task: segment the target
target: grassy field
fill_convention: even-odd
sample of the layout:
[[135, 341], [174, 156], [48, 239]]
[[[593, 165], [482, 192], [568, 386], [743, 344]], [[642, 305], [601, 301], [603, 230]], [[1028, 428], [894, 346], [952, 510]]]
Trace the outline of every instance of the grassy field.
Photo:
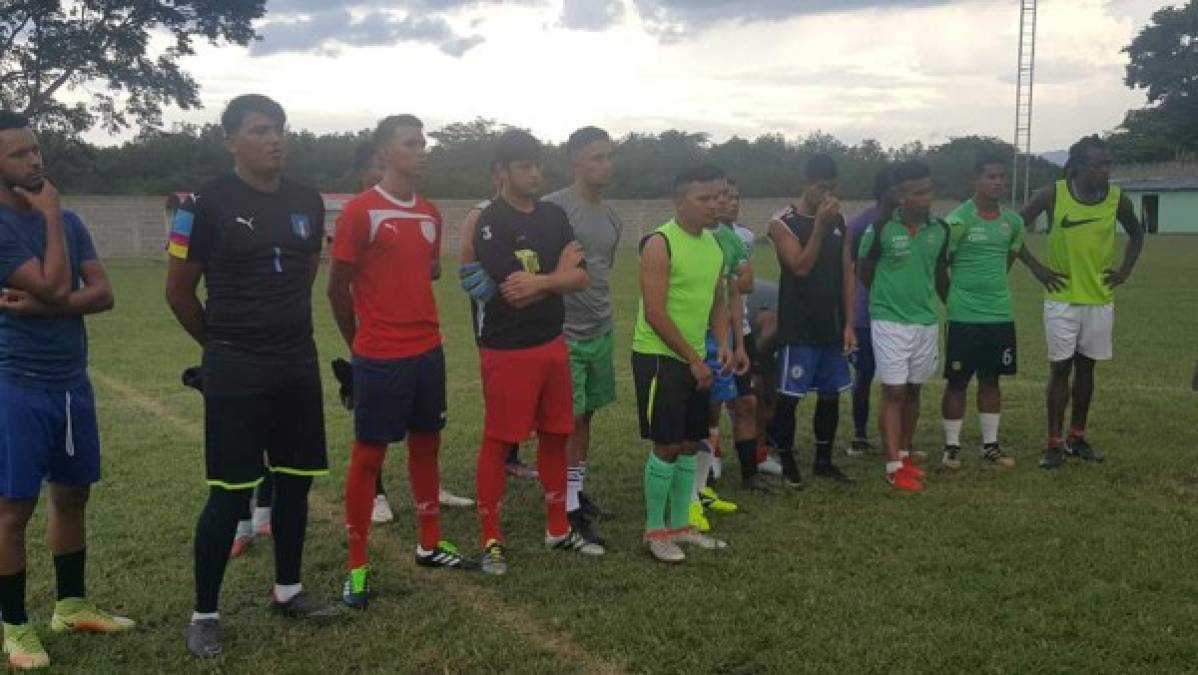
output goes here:
[[[401, 448], [388, 461], [388, 485], [402, 506], [397, 523], [376, 529], [372, 544], [379, 596], [369, 611], [323, 629], [288, 623], [266, 611], [272, 564], [267, 543], [231, 564], [223, 598], [225, 656], [201, 665], [186, 653], [181, 633], [192, 606], [191, 545], [195, 518], [204, 498], [200, 398], [179, 385], [179, 371], [198, 360], [198, 350], [175, 324], [161, 298], [164, 265], [146, 262], [111, 263], [118, 309], [91, 321], [92, 366], [105, 448], [105, 480], [95, 490], [91, 516], [90, 585], [93, 598], [142, 622], [137, 633], [116, 637], [43, 636], [59, 670], [67, 672], [494, 672], [1175, 672], [1196, 670], [1198, 477], [1193, 455], [1198, 398], [1188, 391], [1198, 329], [1198, 296], [1193, 277], [1198, 239], [1157, 237], [1150, 241], [1137, 273], [1119, 295], [1115, 361], [1100, 366], [1089, 436], [1109, 461], [1048, 474], [1035, 467], [1043, 437], [1044, 350], [1037, 289], [1024, 269], [1014, 270], [1022, 375], [1007, 381], [1002, 438], [1020, 464], [1008, 472], [979, 467], [973, 455], [959, 474], [933, 472], [923, 495], [895, 495], [882, 482], [881, 456], [839, 462], [859, 482], [849, 487], [817, 483], [801, 493], [741, 499], [731, 481], [724, 489], [744, 510], [714, 523], [733, 546], [717, 554], [694, 553], [684, 566], [668, 568], [650, 561], [639, 544], [642, 526], [641, 473], [647, 447], [638, 437], [627, 353], [636, 300], [635, 259], [625, 252], [615, 276], [620, 403], [598, 416], [587, 489], [622, 515], [604, 527], [613, 551], [599, 560], [546, 552], [540, 546], [543, 520], [537, 485], [512, 483], [505, 512], [512, 570], [503, 579], [418, 569], [413, 563], [414, 527]], [[445, 485], [472, 494], [472, 474], [482, 415], [478, 368], [463, 296], [452, 279], [438, 284], [450, 374], [450, 418], [442, 464]], [[339, 590], [344, 562], [341, 489], [351, 433], [350, 417], [326, 394], [332, 476], [317, 483], [305, 563], [305, 586], [331, 597]], [[35, 623], [48, 622], [53, 600], [53, 568], [40, 545], [31, 555], [29, 607]], [[477, 550], [477, 520], [471, 510], [444, 510], [444, 533], [470, 551]], [[323, 362], [345, 353], [320, 291], [315, 320]], [[918, 442], [925, 448], [939, 447], [939, 382], [928, 388]], [[801, 422], [799, 442], [805, 465], [811, 460], [810, 423]], [[757, 255], [762, 277], [776, 278], [776, 265], [766, 249]], [[965, 433], [967, 446], [980, 445], [972, 402]], [[847, 400], [837, 452], [847, 439]]]

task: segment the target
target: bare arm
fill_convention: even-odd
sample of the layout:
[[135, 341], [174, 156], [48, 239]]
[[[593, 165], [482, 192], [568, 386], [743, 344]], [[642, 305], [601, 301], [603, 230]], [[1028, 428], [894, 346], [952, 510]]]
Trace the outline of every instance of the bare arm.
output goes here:
[[738, 272], [736, 282], [737, 289], [742, 296], [752, 294], [755, 286], [755, 277], [753, 268], [751, 262], [745, 261], [738, 266]]
[[1107, 284], [1113, 288], [1126, 282], [1133, 270], [1143, 249], [1145, 236], [1143, 227], [1135, 213], [1134, 208], [1130, 200], [1124, 194], [1121, 198], [1117, 213], [1117, 219], [1129, 237], [1129, 241], [1126, 246], [1122, 263], [1118, 270], [1108, 270], [1105, 275]]
[[936, 264], [935, 277], [936, 291], [942, 302], [947, 302], [950, 285], [949, 268], [948, 262], [944, 259], [940, 259]]
[[779, 262], [783, 268], [792, 274], [802, 277], [809, 275], [818, 259], [818, 255], [824, 234], [824, 229], [817, 224], [812, 229], [812, 234], [806, 245], [802, 245], [794, 234], [785, 224], [775, 219], [769, 225], [769, 236], [774, 245]]
[[864, 286], [868, 289], [872, 288], [872, 283], [876, 269], [877, 261], [869, 258], [858, 258], [857, 267], [857, 273], [858, 277]]
[[353, 307], [352, 282], [357, 269], [351, 264], [343, 261], [333, 260], [331, 264], [327, 289], [327, 294], [335, 321], [343, 339], [351, 351], [356, 333], [356, 318]]
[[476, 208], [472, 208], [467, 214], [459, 228], [459, 264], [462, 265], [477, 261], [473, 241], [476, 227], [482, 211]]
[[36, 257], [31, 258], [11, 273], [7, 282], [10, 287], [27, 292], [35, 299], [46, 305], [62, 306], [66, 303], [71, 292], [70, 267], [66, 249], [63, 215], [58, 191], [47, 179], [38, 193], [32, 193], [20, 187], [13, 187], [13, 192], [26, 200], [30, 206], [44, 217], [46, 230], [46, 245], [40, 260]]
[[166, 300], [179, 323], [192, 338], [203, 347], [205, 341], [205, 310], [196, 293], [203, 270], [201, 263], [188, 262], [172, 256], [168, 264], [166, 287]]
[[653, 236], [646, 242], [642, 252], [640, 271], [640, 283], [644, 304], [645, 319], [649, 325], [673, 352], [688, 362], [692, 367], [704, 364], [703, 359], [685, 339], [676, 325], [669, 316], [666, 308], [669, 285], [669, 257], [664, 236]]
[[79, 289], [71, 292], [65, 305], [48, 305], [38, 300], [27, 292], [17, 289], [9, 289], [0, 299], [0, 310], [20, 315], [39, 316], [82, 316], [109, 311], [114, 307], [114, 296], [112, 287], [102, 263], [98, 260], [90, 260], [82, 263], [80, 270], [84, 285]]
[[1047, 213], [1052, 209], [1055, 196], [1055, 187], [1050, 185], [1042, 189], [1033, 195], [1032, 199], [1028, 202], [1020, 212], [1022, 218], [1028, 231], [1031, 231], [1040, 215]]

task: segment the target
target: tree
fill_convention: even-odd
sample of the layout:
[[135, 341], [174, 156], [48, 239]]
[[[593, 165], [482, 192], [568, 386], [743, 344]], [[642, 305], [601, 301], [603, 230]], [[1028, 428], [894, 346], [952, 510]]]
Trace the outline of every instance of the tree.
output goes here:
[[1127, 86], [1146, 90], [1149, 107], [1129, 112], [1118, 131], [1110, 137], [1120, 159], [1126, 161], [1156, 161], [1173, 159], [1184, 153], [1198, 151], [1198, 0], [1192, 0], [1184, 7], [1166, 7], [1155, 12], [1150, 22], [1123, 51], [1130, 55], [1125, 77]]
[[[200, 106], [197, 82], [179, 67], [180, 58], [194, 54], [194, 40], [200, 37], [215, 45], [224, 42], [244, 45], [257, 36], [250, 22], [265, 15], [265, 0], [65, 0], [4, 0], [0, 10], [0, 107], [22, 111], [39, 122], [40, 127], [75, 134], [98, 124], [114, 133], [136, 122], [144, 127], [160, 126], [162, 107], [171, 104], [187, 110]], [[84, 88], [90, 103], [64, 101], [64, 93]], [[163, 34], [170, 42], [158, 54], [151, 53], [151, 40]]]

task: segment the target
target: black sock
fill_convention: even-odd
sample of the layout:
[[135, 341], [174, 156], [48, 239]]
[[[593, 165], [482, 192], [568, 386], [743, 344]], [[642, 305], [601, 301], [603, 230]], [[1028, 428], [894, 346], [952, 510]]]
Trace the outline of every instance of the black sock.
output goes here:
[[274, 494], [274, 478], [273, 471], [267, 470], [262, 481], [257, 488], [256, 497], [256, 506], [260, 508], [268, 508], [272, 507]]
[[758, 470], [757, 463], [757, 443], [755, 439], [750, 439], [746, 440], [739, 440], [734, 443], [741, 468], [742, 478], [746, 480], [757, 474]]
[[76, 552], [54, 556], [53, 562], [55, 567], [57, 584], [57, 600], [68, 598], [85, 598], [85, 573], [86, 547]]
[[382, 496], [386, 497], [386, 493], [383, 481], [383, 474], [381, 470], [380, 470], [376, 478], [376, 482], [375, 491], [376, 496]]
[[0, 575], [0, 612], [3, 622], [12, 625], [21, 625], [28, 622], [25, 604], [26, 572], [23, 570], [15, 574]]
[[300, 583], [303, 550], [308, 516], [308, 495], [312, 482], [312, 478], [281, 474], [276, 476], [275, 494], [275, 504], [272, 514], [272, 533], [274, 540], [276, 575], [275, 582], [280, 585], [290, 585]]
[[820, 398], [817, 403], [813, 421], [813, 430], [816, 442], [815, 466], [829, 466], [832, 462], [831, 453], [837, 430], [839, 418], [839, 398]]
[[799, 402], [798, 398], [783, 395], [779, 395], [772, 423], [771, 434], [776, 444], [775, 447], [781, 452], [793, 451], [796, 428], [795, 414]]
[[509, 447], [509, 453], [507, 461], [510, 464], [519, 462], [519, 444], [511, 444]]
[[201, 613], [213, 613], [218, 611], [219, 594], [238, 520], [247, 511], [252, 495], [252, 490], [228, 490], [212, 486], [208, 500], [199, 518], [196, 529], [194, 552], [196, 604], [195, 611]]

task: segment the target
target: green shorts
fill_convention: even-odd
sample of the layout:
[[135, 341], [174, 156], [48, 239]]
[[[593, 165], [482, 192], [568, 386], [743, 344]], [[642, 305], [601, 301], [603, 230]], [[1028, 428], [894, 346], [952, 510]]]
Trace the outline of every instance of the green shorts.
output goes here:
[[612, 332], [587, 340], [567, 339], [573, 384], [573, 400], [574, 414], [578, 416], [598, 410], [615, 402], [616, 396]]

